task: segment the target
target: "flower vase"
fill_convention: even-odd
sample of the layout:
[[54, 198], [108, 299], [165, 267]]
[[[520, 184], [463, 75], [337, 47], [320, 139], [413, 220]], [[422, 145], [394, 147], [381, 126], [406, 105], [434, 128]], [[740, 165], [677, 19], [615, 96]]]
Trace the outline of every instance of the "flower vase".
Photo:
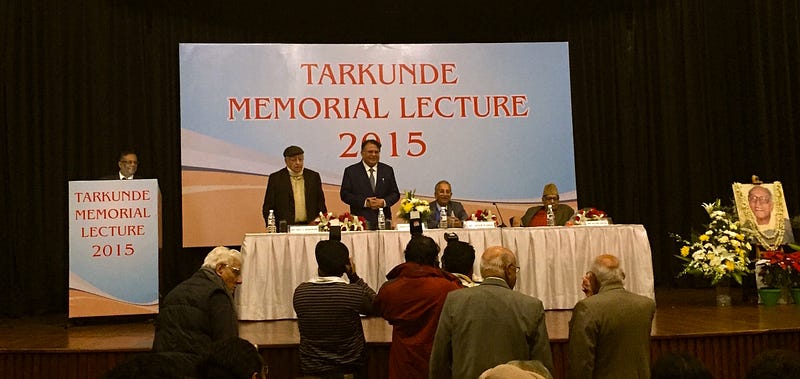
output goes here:
[[795, 306], [796, 305], [800, 305], [800, 287], [795, 287], [790, 289], [791, 295], [794, 301]]
[[730, 281], [727, 279], [723, 279], [718, 282], [715, 287], [716, 293], [716, 305], [719, 307], [728, 307], [732, 305], [732, 300], [730, 292]]
[[758, 291], [761, 302], [762, 305], [767, 306], [776, 306], [782, 294], [782, 289], [776, 288], [762, 288], [758, 290]]

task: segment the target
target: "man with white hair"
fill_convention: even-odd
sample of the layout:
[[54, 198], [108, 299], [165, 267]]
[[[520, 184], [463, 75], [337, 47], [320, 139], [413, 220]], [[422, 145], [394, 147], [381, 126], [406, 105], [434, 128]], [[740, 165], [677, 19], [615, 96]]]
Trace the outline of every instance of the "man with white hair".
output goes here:
[[512, 290], [516, 284], [518, 268], [515, 255], [507, 248], [496, 246], [487, 249], [481, 257], [480, 270], [484, 280], [479, 286], [453, 291], [448, 294], [441, 313], [434, 341], [429, 370], [429, 378], [476, 378], [487, 369], [512, 360], [538, 360], [550, 371], [554, 368], [542, 301], [538, 299]]
[[587, 292], [588, 297], [578, 302], [574, 307], [570, 324], [568, 356], [569, 360], [568, 378], [650, 378], [650, 340], [651, 326], [656, 307], [653, 299], [626, 291], [623, 287], [624, 273], [617, 258], [612, 255], [604, 254], [596, 258], [590, 271], [596, 278], [599, 288], [598, 293]]
[[242, 255], [239, 251], [220, 246], [213, 249], [206, 257], [202, 266], [193, 276], [176, 286], [164, 299], [161, 303], [155, 326], [155, 336], [152, 349], [157, 352], [182, 352], [200, 356], [206, 353], [212, 342], [238, 336], [238, 319], [233, 303], [233, 291], [241, 282]]

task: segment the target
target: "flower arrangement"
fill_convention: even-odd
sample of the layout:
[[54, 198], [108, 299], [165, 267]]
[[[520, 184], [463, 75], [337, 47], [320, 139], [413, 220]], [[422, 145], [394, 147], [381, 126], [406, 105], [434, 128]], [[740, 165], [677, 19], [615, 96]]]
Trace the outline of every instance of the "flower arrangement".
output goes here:
[[679, 273], [678, 277], [688, 274], [701, 276], [711, 279], [711, 284], [716, 285], [720, 280], [731, 277], [741, 284], [743, 275], [750, 274], [752, 270], [748, 268], [750, 261], [747, 255], [751, 248], [749, 241], [752, 237], [752, 231], [741, 226], [734, 213], [723, 208], [718, 198], [714, 203], [704, 203], [703, 207], [711, 219], [704, 233], [693, 236], [690, 242], [675, 234], [671, 234], [681, 245], [680, 254], [675, 256], [686, 262], [683, 270]]
[[343, 213], [345, 214], [339, 216], [338, 218], [340, 222], [342, 232], [343, 231], [361, 231], [365, 230], [366, 220], [361, 216], [352, 215], [348, 212]]
[[489, 210], [483, 209], [479, 209], [472, 213], [470, 219], [473, 221], [492, 221], [497, 222], [497, 217]]
[[330, 221], [336, 217], [332, 212], [324, 213], [320, 212], [318, 218], [317, 216], [313, 222], [313, 224], [318, 226], [320, 232], [324, 232], [329, 231]]
[[[781, 250], [763, 252], [761, 259], [757, 263], [759, 274], [763, 285], [770, 288], [780, 288], [800, 286], [800, 251], [788, 252]], [[790, 245], [793, 249], [798, 250], [800, 246]]]
[[573, 222], [575, 225], [579, 225], [583, 224], [586, 220], [600, 220], [606, 218], [607, 216], [606, 212], [599, 210], [595, 208], [584, 208], [577, 211], [573, 218]]
[[410, 214], [413, 210], [419, 212], [419, 215], [422, 222], [427, 221], [431, 214], [430, 206], [428, 201], [421, 199], [415, 197], [415, 190], [410, 191], [405, 191], [405, 192], [401, 200], [399, 209], [397, 213], [398, 217], [408, 222], [410, 221]]

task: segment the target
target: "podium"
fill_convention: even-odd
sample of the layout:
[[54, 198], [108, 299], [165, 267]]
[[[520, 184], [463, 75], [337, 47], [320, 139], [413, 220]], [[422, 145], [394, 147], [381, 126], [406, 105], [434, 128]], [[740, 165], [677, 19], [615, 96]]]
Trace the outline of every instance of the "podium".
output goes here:
[[160, 193], [157, 180], [153, 179], [69, 181], [69, 301], [68, 318], [154, 314], [158, 313], [158, 256], [161, 238]]

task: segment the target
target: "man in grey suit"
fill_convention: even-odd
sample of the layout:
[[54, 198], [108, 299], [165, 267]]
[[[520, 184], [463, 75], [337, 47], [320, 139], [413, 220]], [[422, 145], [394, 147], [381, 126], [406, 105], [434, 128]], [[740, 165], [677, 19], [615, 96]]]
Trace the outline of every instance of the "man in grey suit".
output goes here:
[[650, 338], [651, 326], [656, 307], [654, 300], [628, 291], [623, 288], [624, 273], [620, 267], [619, 261], [615, 256], [604, 254], [596, 258], [590, 271], [596, 278], [599, 285], [599, 291], [593, 295], [591, 290], [586, 293], [590, 296], [578, 302], [573, 310], [570, 326], [568, 355], [569, 359], [568, 378], [650, 378]]
[[434, 196], [436, 200], [431, 205], [431, 216], [427, 223], [427, 227], [431, 229], [439, 227], [440, 215], [440, 211], [443, 207], [446, 210], [448, 227], [462, 227], [464, 222], [468, 216], [462, 204], [459, 202], [451, 200], [452, 194], [450, 183], [445, 180], [440, 180], [435, 186]]
[[554, 369], [543, 305], [540, 300], [512, 290], [516, 282], [518, 269], [515, 254], [502, 246], [489, 247], [482, 255], [480, 269], [484, 280], [480, 286], [453, 291], [448, 294], [441, 313], [432, 351], [429, 369], [429, 378], [476, 378], [487, 369], [512, 360], [538, 360], [549, 370]]

